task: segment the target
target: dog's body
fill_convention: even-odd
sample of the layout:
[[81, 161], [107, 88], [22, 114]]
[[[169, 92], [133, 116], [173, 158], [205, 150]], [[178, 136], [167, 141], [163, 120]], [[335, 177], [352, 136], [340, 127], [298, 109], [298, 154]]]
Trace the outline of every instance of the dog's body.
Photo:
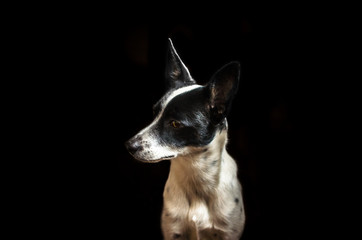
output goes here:
[[162, 228], [164, 239], [189, 239], [223, 239], [234, 240], [239, 239], [244, 229], [245, 219], [241, 185], [237, 176], [237, 165], [225, 149], [227, 141], [227, 124], [226, 117], [231, 105], [231, 101], [237, 90], [239, 78], [240, 65], [234, 62], [228, 64], [216, 72], [208, 84], [204, 86], [198, 85], [192, 78], [188, 70], [179, 57], [170, 40], [169, 44], [168, 63], [166, 68], [167, 92], [154, 107], [156, 118], [152, 123], [127, 142], [126, 146], [129, 151], [136, 159], [147, 162], [157, 162], [163, 160], [171, 160], [170, 171], [163, 194], [164, 202], [162, 216]]

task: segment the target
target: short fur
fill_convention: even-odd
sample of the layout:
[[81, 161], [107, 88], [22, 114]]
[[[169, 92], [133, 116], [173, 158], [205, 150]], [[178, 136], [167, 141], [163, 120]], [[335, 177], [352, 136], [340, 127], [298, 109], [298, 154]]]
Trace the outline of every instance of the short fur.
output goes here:
[[237, 164], [226, 150], [227, 138], [227, 115], [230, 110], [232, 100], [237, 91], [240, 72], [240, 65], [236, 61], [227, 64], [214, 74], [210, 81], [204, 86], [198, 85], [192, 77], [173, 46], [172, 42], [169, 38], [169, 48], [166, 69], [166, 84], [167, 92], [154, 106], [155, 119], [151, 124], [126, 142], [126, 147], [133, 157], [143, 162], [158, 162], [162, 160], [171, 160], [169, 176], [164, 189], [164, 200], [161, 221], [163, 235], [165, 240], [178, 239], [182, 240], [211, 239], [222, 239], [235, 240], [240, 239], [244, 228], [245, 216], [242, 193], [242, 188], [237, 175]]

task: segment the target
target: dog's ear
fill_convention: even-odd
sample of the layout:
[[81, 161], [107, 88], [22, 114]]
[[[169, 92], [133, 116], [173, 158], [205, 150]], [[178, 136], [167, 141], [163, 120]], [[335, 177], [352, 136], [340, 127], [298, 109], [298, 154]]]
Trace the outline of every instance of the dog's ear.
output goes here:
[[240, 74], [240, 62], [230, 62], [221, 68], [214, 74], [209, 82], [206, 87], [207, 91], [208, 91], [210, 100], [209, 104], [211, 116], [211, 120], [216, 124], [220, 123], [227, 115], [231, 107], [232, 100], [235, 95], [237, 91], [239, 82]]
[[178, 88], [184, 86], [191, 85], [196, 83], [192, 78], [189, 72], [189, 71], [177, 53], [170, 38], [169, 37], [169, 42], [168, 46], [166, 68], [165, 76], [166, 80], [166, 89], [168, 90], [174, 88]]

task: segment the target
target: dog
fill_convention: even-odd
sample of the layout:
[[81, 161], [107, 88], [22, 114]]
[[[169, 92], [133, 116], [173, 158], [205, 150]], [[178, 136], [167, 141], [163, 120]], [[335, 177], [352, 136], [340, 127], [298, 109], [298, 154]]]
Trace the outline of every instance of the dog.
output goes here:
[[230, 110], [233, 99], [238, 89], [240, 74], [240, 62], [231, 62], [225, 65], [215, 72], [208, 83], [204, 85], [197, 84], [176, 51], [169, 37], [166, 64], [166, 93], [153, 107], [155, 117], [152, 123], [126, 142], [125, 145], [130, 154], [136, 159], [148, 163], [154, 163], [165, 160], [170, 160], [170, 169], [168, 178], [164, 188], [163, 199], [163, 208], [161, 216], [161, 229], [165, 240], [177, 239], [182, 240], [222, 239], [233, 240], [240, 239], [244, 229], [245, 221], [245, 214], [242, 193], [242, 187], [237, 175], [238, 168], [234, 159], [228, 154], [226, 147], [228, 139], [227, 134], [228, 126], [226, 118]]

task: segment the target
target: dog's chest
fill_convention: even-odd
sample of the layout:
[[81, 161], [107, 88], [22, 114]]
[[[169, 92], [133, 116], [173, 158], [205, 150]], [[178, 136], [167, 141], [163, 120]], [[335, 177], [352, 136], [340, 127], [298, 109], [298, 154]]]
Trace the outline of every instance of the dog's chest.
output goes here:
[[185, 223], [192, 224], [191, 225], [196, 223], [200, 228], [212, 228], [212, 208], [203, 200], [194, 198], [190, 199], [184, 194], [177, 194], [173, 193], [172, 195], [165, 194], [164, 201], [164, 206], [169, 216], [177, 221]]
[[217, 226], [219, 222], [225, 222], [221, 218], [225, 217], [219, 213], [220, 207], [217, 200], [220, 196], [215, 195], [216, 192], [212, 192], [212, 194], [205, 189], [202, 185], [194, 186], [185, 183], [184, 188], [173, 185], [172, 181], [168, 181], [166, 184], [164, 194], [164, 210], [176, 225], [180, 224], [195, 226], [196, 224], [199, 229], [209, 229]]

